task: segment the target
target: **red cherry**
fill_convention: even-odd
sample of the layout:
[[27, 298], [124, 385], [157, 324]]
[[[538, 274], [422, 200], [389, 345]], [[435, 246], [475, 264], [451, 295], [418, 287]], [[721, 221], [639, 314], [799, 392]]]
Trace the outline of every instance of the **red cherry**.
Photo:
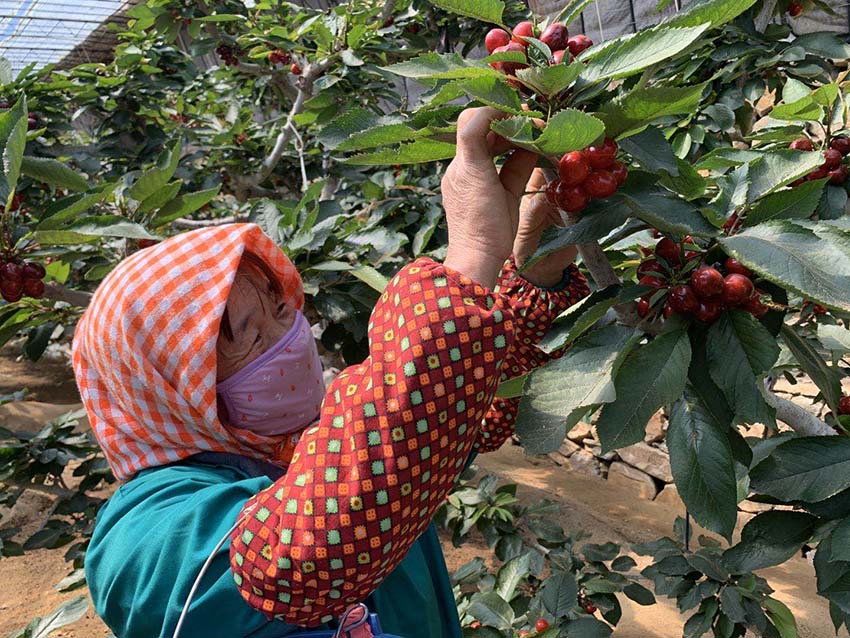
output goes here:
[[748, 277], [750, 277], [752, 273], [744, 266], [738, 261], [732, 257], [728, 257], [724, 264], [724, 268], [727, 274], [739, 274]]
[[536, 622], [535, 627], [535, 631], [539, 633], [546, 631], [550, 626], [547, 620], [541, 618]]
[[615, 161], [610, 169], [615, 178], [617, 182], [618, 186], [622, 186], [625, 182], [628, 176], [628, 168], [623, 162]]
[[836, 136], [831, 139], [829, 143], [829, 147], [833, 149], [837, 150], [844, 156], [850, 154], [850, 139], [844, 136]]
[[138, 245], [140, 249], [143, 249], [151, 247], [159, 243], [159, 240], [147, 239], [143, 238], [138, 240]]
[[644, 276], [640, 278], [638, 282], [640, 285], [649, 286], [655, 288], [661, 288], [666, 287], [667, 284], [666, 281], [654, 275], [650, 274]]
[[640, 299], [637, 303], [637, 311], [638, 315], [642, 318], [646, 317], [650, 310], [650, 306], [649, 301], [644, 299]]
[[686, 251], [685, 254], [685, 261], [687, 262], [692, 260], [693, 259], [701, 257], [701, 253], [697, 251]]
[[20, 283], [23, 277], [23, 270], [20, 265], [13, 262], [7, 262], [0, 267], [0, 280], [5, 280]]
[[525, 37], [534, 37], [534, 26], [532, 22], [528, 21], [524, 21], [519, 23], [514, 27], [512, 41], [525, 45], [526, 43]]
[[610, 138], [606, 138], [601, 146], [591, 145], [584, 152], [586, 158], [591, 167], [595, 169], [606, 169], [611, 168], [616, 159], [618, 148], [617, 142]]
[[617, 180], [610, 171], [600, 170], [590, 174], [585, 181], [584, 187], [592, 198], [603, 199], [609, 197], [615, 193], [618, 187]]
[[591, 604], [587, 604], [584, 608], [587, 613], [589, 614], [593, 614], [597, 611], [597, 607]]
[[795, 140], [790, 143], [789, 148], [796, 150], [807, 151], [813, 151], [813, 146], [812, 142], [808, 137], [804, 137]]
[[730, 230], [734, 227], [738, 220], [738, 213], [733, 213], [726, 221], [722, 226], [723, 230]]
[[722, 274], [714, 268], [709, 266], [704, 266], [692, 272], [690, 280], [691, 286], [696, 294], [702, 299], [715, 299], [721, 296], [724, 288], [724, 279]]
[[843, 185], [847, 180], [850, 175], [847, 168], [843, 165], [839, 165], [839, 166], [829, 171], [828, 175], [830, 179], [829, 182], [834, 185]]
[[590, 168], [584, 155], [579, 151], [574, 151], [566, 154], [560, 160], [558, 169], [561, 180], [568, 186], [576, 186], [584, 183], [590, 173]]
[[10, 303], [18, 301], [23, 295], [23, 287], [21, 282], [15, 282], [7, 280], [0, 281], [0, 296]]
[[839, 415], [850, 415], [850, 396], [843, 396], [839, 402]]
[[45, 287], [44, 282], [38, 279], [26, 279], [23, 283], [23, 292], [28, 296], [34, 298], [40, 298], [44, 295]]
[[577, 34], [577, 35], [570, 37], [568, 41], [568, 48], [573, 56], [578, 56], [583, 51], [593, 46], [592, 40], [583, 34]]
[[699, 300], [691, 287], [687, 285], [679, 285], [671, 288], [669, 294], [668, 301], [674, 312], [681, 314], [686, 314], [695, 313], [699, 308]]
[[553, 66], [564, 62], [565, 55], [569, 52], [565, 50], [555, 50], [549, 60], [549, 64]]
[[832, 148], [828, 148], [824, 153], [825, 160], [824, 167], [828, 169], [832, 169], [838, 167], [840, 163], [843, 156], [838, 150]]
[[511, 36], [505, 30], [498, 28], [494, 28], [487, 33], [485, 37], [485, 46], [488, 52], [491, 54], [498, 48], [506, 45], [511, 41]]
[[791, 17], [799, 17], [803, 12], [803, 7], [799, 2], [793, 1], [789, 5], [788, 12]]
[[668, 237], [663, 237], [657, 244], [655, 248], [655, 254], [665, 260], [670, 264], [680, 264], [680, 246]]
[[548, 46], [552, 51], [559, 50], [563, 50], [568, 47], [569, 35], [567, 27], [561, 23], [554, 23], [546, 27], [540, 36], [540, 40]]
[[547, 201], [553, 206], [558, 207], [558, 197], [557, 195], [561, 182], [560, 180], [554, 180], [549, 182], [547, 186], [546, 195]]
[[34, 262], [27, 262], [23, 264], [22, 273], [23, 279], [43, 279], [47, 273], [41, 264]]
[[665, 304], [663, 310], [663, 315], [665, 319], [670, 318], [675, 312], [675, 311], [669, 300]]
[[663, 266], [655, 259], [650, 259], [645, 261], [644, 261], [638, 266], [637, 271], [638, 276], [643, 276], [654, 272], [661, 273], [666, 272]]
[[567, 212], [579, 212], [585, 208], [590, 198], [585, 190], [580, 186], [568, 186], [562, 182], [562, 186], [557, 190], [557, 198], [558, 206], [563, 210]]
[[806, 179], [809, 181], [814, 181], [828, 177], [828, 170], [823, 166], [822, 166], [809, 173]]
[[754, 290], [754, 286], [751, 280], [747, 277], [741, 274], [733, 273], [725, 277], [724, 281], [725, 283], [722, 295], [722, 299], [724, 304], [729, 307], [733, 307], [738, 306], [746, 302], [753, 294]]
[[[527, 64], [519, 62], [503, 61], [501, 62], [492, 63], [492, 66], [498, 70], [508, 75], [515, 75], [517, 70], [524, 68], [527, 68]], [[505, 46], [497, 48], [493, 53], [509, 52], [514, 51], [526, 54], [526, 48], [521, 44], [511, 41]]]
[[695, 315], [699, 321], [710, 324], [718, 319], [723, 310], [722, 305], [713, 301], [703, 300], [700, 303]]
[[813, 307], [813, 313], [816, 314], [825, 314], [829, 311], [828, 310], [825, 306], [818, 304], [814, 304]]
[[293, 63], [290, 68], [290, 72], [295, 75], [301, 75], [302, 71], [301, 67], [296, 63]]
[[761, 298], [765, 294], [763, 291], [756, 289], [751, 297], [743, 303], [740, 307], [743, 310], [750, 313], [759, 319], [763, 318], [769, 311], [769, 307], [762, 303]]

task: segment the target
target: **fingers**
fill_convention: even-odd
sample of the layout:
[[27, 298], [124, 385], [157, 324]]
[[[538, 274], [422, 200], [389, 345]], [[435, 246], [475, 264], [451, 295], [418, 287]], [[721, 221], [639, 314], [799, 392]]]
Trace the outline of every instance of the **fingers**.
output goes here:
[[505, 118], [508, 114], [491, 107], [470, 108], [462, 112], [458, 120], [457, 144], [459, 152], [471, 160], [493, 160], [493, 150], [488, 140], [492, 122]]
[[527, 185], [537, 162], [537, 155], [533, 152], [522, 149], [517, 149], [512, 153], [511, 157], [506, 160], [500, 172], [500, 179], [505, 189], [519, 200], [525, 191]]

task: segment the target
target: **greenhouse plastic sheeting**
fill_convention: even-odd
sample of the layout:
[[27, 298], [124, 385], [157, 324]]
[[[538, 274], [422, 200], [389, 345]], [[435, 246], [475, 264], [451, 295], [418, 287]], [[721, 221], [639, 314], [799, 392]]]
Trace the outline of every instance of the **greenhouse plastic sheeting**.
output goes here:
[[13, 74], [34, 61], [37, 66], [59, 61], [80, 44], [103, 22], [126, 4], [126, 0], [0, 0], [0, 55], [11, 63]]

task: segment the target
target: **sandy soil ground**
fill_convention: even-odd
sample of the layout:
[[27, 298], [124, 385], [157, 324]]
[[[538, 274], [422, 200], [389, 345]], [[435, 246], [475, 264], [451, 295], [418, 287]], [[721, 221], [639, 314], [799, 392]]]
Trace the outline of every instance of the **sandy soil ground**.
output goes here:
[[[517, 483], [519, 498], [530, 501], [548, 497], [562, 505], [558, 521], [565, 529], [581, 529], [593, 534], [591, 542], [615, 541], [627, 548], [632, 544], [670, 534], [675, 517], [683, 513], [684, 508], [643, 500], [626, 488], [610, 485], [604, 480], [572, 472], [545, 458], [528, 458], [519, 448], [507, 445], [497, 452], [480, 457], [478, 464], [483, 472], [496, 474], [504, 481]], [[58, 593], [53, 586], [72, 570], [63, 557], [64, 549], [28, 552], [25, 556], [0, 559], [0, 637], [24, 626], [33, 617], [46, 614], [82, 592]], [[80, 400], [68, 370], [60, 364], [38, 365], [11, 361], [8, 356], [0, 356], [0, 395], [27, 385], [34, 401], [0, 406], [0, 425], [33, 429], [73, 407]], [[808, 561], [797, 558], [778, 568], [764, 570], [763, 574], [777, 591], [775, 595], [792, 609], [798, 621], [800, 638], [825, 638], [835, 635], [829, 619], [827, 601], [815, 595], [814, 570]], [[678, 638], [683, 621], [672, 602], [662, 598], [654, 607], [640, 607], [623, 598], [624, 617], [614, 634], [615, 638]], [[20, 501], [11, 515], [16, 525], [32, 531], [51, 504], [48, 498], [32, 494]], [[52, 634], [68, 638], [94, 638], [108, 636], [109, 631], [90, 609], [83, 619]], [[444, 546], [449, 569], [454, 569], [476, 556], [490, 556], [483, 542], [472, 542], [455, 549], [447, 539]], [[641, 566], [646, 560], [635, 556]]]

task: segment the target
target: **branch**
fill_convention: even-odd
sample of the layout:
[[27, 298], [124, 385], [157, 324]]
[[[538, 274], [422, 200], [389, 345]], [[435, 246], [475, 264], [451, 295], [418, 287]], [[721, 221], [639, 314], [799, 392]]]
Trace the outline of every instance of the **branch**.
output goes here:
[[765, 387], [764, 395], [767, 403], [776, 409], [776, 417], [802, 436], [832, 436], [837, 434], [835, 430], [804, 408], [787, 399], [781, 398]]
[[211, 227], [247, 221], [250, 217], [246, 214], [212, 219], [197, 220], [185, 218], [178, 218], [171, 223], [180, 228], [189, 229], [193, 229]]
[[765, 30], [768, 24], [771, 20], [777, 4], [777, 0], [766, 0], [761, 11], [755, 19], [755, 28], [760, 33], [764, 33]]
[[45, 285], [44, 297], [46, 298], [65, 302], [75, 306], [84, 307], [88, 306], [92, 298], [92, 294], [87, 292], [69, 289], [55, 282], [50, 282]]
[[380, 23], [381, 25], [385, 24], [388, 19], [392, 16], [397, 0], [387, 0], [380, 15]]
[[241, 186], [256, 186], [263, 182], [273, 171], [291, 138], [294, 131], [293, 119], [303, 111], [305, 102], [313, 96], [313, 87], [315, 80], [334, 64], [336, 58], [332, 56], [316, 64], [308, 64], [298, 82], [298, 93], [285, 123], [275, 142], [273, 149], [263, 162], [261, 170], [257, 173], [239, 180]]

